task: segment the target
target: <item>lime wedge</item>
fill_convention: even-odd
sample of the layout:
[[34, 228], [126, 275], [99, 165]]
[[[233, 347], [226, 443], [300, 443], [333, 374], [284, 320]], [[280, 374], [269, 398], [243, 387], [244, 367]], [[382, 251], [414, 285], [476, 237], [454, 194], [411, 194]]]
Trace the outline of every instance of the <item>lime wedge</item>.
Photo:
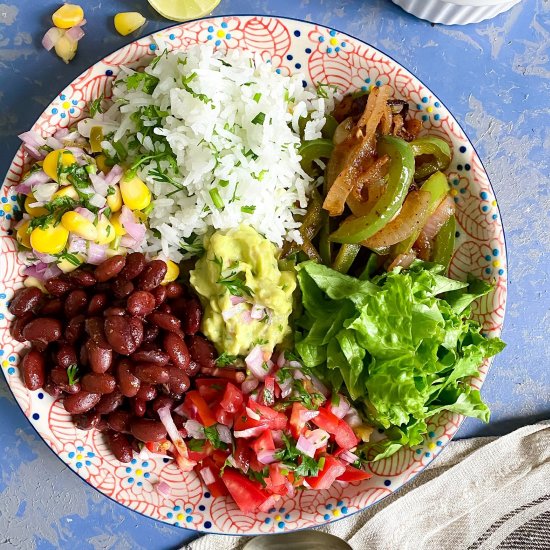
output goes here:
[[211, 13], [221, 1], [219, 0], [148, 0], [149, 4], [162, 16], [173, 21], [184, 21], [203, 17]]

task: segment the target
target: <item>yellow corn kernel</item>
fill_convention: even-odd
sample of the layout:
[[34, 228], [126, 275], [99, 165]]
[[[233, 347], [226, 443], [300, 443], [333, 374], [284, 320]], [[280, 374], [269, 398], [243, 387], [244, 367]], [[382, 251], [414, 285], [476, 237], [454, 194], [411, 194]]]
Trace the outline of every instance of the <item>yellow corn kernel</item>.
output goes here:
[[162, 284], [166, 284], [174, 281], [178, 278], [180, 270], [178, 264], [170, 260], [164, 260], [167, 266], [167, 271], [165, 276], [161, 283]]
[[141, 211], [137, 210], [133, 212], [135, 213], [134, 214], [137, 219], [143, 223], [144, 223], [147, 221], [148, 215]]
[[67, 64], [75, 57], [78, 45], [78, 42], [65, 35], [62, 35], [55, 44], [54, 48], [57, 55]]
[[121, 194], [120, 189], [117, 185], [113, 186], [114, 192], [113, 194], [107, 196], [107, 205], [112, 212], [118, 212], [122, 207], [122, 198]]
[[19, 244], [27, 248], [31, 248], [30, 238], [30, 234], [28, 232], [29, 225], [31, 220], [26, 220], [17, 228], [16, 233], [16, 237]]
[[114, 227], [104, 214], [102, 215], [99, 220], [96, 226], [97, 230], [97, 235], [94, 241], [98, 244], [107, 244], [113, 241], [116, 237], [116, 232]]
[[[67, 273], [71, 272], [75, 270], [80, 266], [74, 264], [77, 262], [72, 262], [66, 259], [67, 258], [63, 258], [57, 261], [57, 266], [62, 272]], [[80, 261], [80, 265], [85, 262], [85, 257], [80, 254], [72, 254]]]
[[114, 25], [117, 32], [123, 36], [125, 36], [135, 31], [143, 25], [146, 21], [145, 17], [144, 17], [138, 12], [123, 12], [121, 13], [117, 13], [114, 17]]
[[39, 207], [32, 207], [29, 205], [36, 203], [36, 199], [32, 193], [26, 196], [24, 204], [25, 211], [31, 216], [36, 217], [42, 216], [48, 214], [48, 210], [46, 208], [38, 206]]
[[104, 154], [100, 154], [95, 157], [96, 167], [102, 172], [106, 174], [110, 169], [110, 168], [106, 163], [106, 157]]
[[52, 199], [66, 197], [68, 197], [74, 200], [78, 200], [79, 196], [75, 188], [71, 185], [67, 185], [67, 186], [62, 187], [57, 191], [53, 194]]
[[50, 225], [44, 228], [38, 227], [33, 230], [30, 236], [30, 243], [33, 249], [40, 253], [49, 254], [57, 254], [62, 252], [66, 246], [69, 235], [69, 231], [61, 224], [55, 225], [57, 226]]
[[115, 232], [117, 236], [124, 236], [127, 232], [120, 220], [120, 216], [121, 212], [119, 211], [112, 215], [110, 220]]
[[106, 257], [109, 258], [118, 255], [126, 255], [128, 251], [125, 247], [118, 246], [120, 247], [112, 248], [107, 248], [105, 252]]
[[24, 279], [23, 283], [25, 287], [29, 288], [34, 287], [40, 289], [42, 292], [47, 294], [47, 291], [41, 281], [35, 277], [31, 276], [29, 276]]
[[68, 29], [76, 25], [78, 25], [84, 20], [84, 11], [79, 5], [71, 4], [65, 4], [53, 13], [52, 18], [53, 24], [57, 27], [63, 29]]
[[58, 166], [68, 167], [76, 163], [76, 160], [73, 154], [69, 151], [58, 149], [50, 152], [45, 158], [43, 164], [43, 169], [46, 174], [55, 181], [58, 181]]
[[151, 192], [142, 180], [136, 176], [128, 178], [124, 177], [120, 183], [120, 189], [123, 201], [126, 206], [132, 210], [141, 210], [147, 207], [151, 202]]
[[64, 213], [61, 219], [61, 223], [66, 230], [79, 236], [87, 240], [95, 241], [99, 233], [93, 223], [81, 214], [73, 211]]

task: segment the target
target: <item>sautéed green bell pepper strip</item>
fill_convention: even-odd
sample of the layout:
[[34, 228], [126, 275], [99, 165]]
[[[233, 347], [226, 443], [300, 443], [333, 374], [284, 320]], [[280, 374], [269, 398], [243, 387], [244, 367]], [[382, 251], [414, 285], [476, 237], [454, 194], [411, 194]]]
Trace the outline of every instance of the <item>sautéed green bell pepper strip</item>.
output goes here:
[[312, 164], [315, 159], [326, 158], [330, 158], [331, 155], [334, 148], [334, 145], [332, 141], [328, 139], [317, 139], [309, 141], [303, 141], [298, 150], [298, 152], [302, 157], [300, 162], [303, 170], [307, 173], [310, 173]]
[[334, 261], [332, 268], [337, 271], [341, 273], [347, 273], [361, 249], [361, 245], [357, 244], [343, 244], [340, 249]]
[[399, 211], [408, 192], [414, 173], [414, 157], [410, 145], [405, 141], [399, 138], [391, 136], [384, 136], [378, 139], [377, 151], [380, 156], [386, 155], [390, 156], [390, 162], [387, 187], [385, 192], [366, 215], [356, 218], [349, 218], [341, 224], [339, 228], [330, 236], [330, 240], [334, 242], [356, 244], [367, 239], [382, 229], [395, 215]]
[[427, 156], [428, 160], [416, 166], [414, 175], [414, 179], [418, 181], [425, 179], [437, 171], [443, 171], [449, 166], [451, 159], [451, 152], [448, 143], [441, 139], [433, 136], [426, 136], [413, 140], [410, 144], [414, 157]]
[[433, 242], [433, 248], [431, 261], [444, 266], [448, 268], [453, 254], [455, 241], [455, 217], [451, 216], [440, 229]]

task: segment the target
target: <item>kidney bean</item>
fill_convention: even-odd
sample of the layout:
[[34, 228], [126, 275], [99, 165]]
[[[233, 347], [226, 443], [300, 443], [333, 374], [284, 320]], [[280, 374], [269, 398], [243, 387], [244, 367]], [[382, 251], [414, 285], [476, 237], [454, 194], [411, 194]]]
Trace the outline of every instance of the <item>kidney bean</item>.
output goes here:
[[43, 387], [44, 391], [56, 399], [61, 396], [63, 392], [61, 388], [55, 384], [50, 380], [48, 380]]
[[171, 314], [172, 313], [172, 309], [169, 304], [165, 302], [166, 303], [162, 303], [158, 308], [157, 311], [161, 313]]
[[121, 392], [115, 389], [113, 392], [103, 395], [98, 403], [95, 408], [96, 411], [101, 414], [108, 414], [114, 411], [123, 404], [124, 397]]
[[92, 410], [88, 412], [80, 414], [73, 415], [72, 419], [76, 427], [81, 430], [87, 431], [97, 427], [101, 419], [100, 414], [96, 411]]
[[89, 364], [89, 358], [88, 349], [86, 345], [85, 345], [80, 348], [80, 352], [79, 356], [81, 365], [84, 366], [88, 366]]
[[106, 394], [113, 392], [116, 386], [116, 381], [114, 377], [106, 373], [99, 374], [94, 372], [86, 374], [81, 378], [81, 386], [83, 390], [91, 393]]
[[78, 287], [85, 287], [85, 288], [93, 286], [98, 282], [94, 274], [88, 271], [77, 269], [69, 274], [70, 280]]
[[137, 363], [134, 368], [134, 374], [143, 382], [154, 384], [161, 384], [169, 382], [169, 370], [165, 367], [151, 363]]
[[63, 327], [60, 321], [57, 319], [49, 317], [40, 317], [32, 320], [26, 324], [22, 332], [24, 339], [34, 342], [39, 342], [46, 344], [59, 340], [62, 334]]
[[75, 287], [72, 281], [66, 278], [59, 277], [55, 277], [45, 281], [44, 286], [49, 293], [54, 296], [60, 297], [67, 293]]
[[120, 307], [109, 307], [104, 311], [104, 315], [105, 317], [114, 316], [122, 316], [126, 315], [126, 311], [124, 308]]
[[69, 321], [65, 329], [64, 333], [64, 337], [67, 343], [74, 345], [82, 336], [84, 332], [85, 326], [85, 317], [82, 315], [73, 318]]
[[52, 382], [62, 390], [70, 394], [74, 394], [80, 392], [81, 388], [80, 382], [76, 382], [72, 384], [69, 384], [69, 380], [67, 370], [61, 367], [54, 367], [50, 372], [50, 378]]
[[111, 367], [113, 359], [113, 351], [111, 347], [107, 345], [102, 345], [98, 344], [92, 340], [88, 340], [85, 345], [85, 347], [88, 357], [88, 361], [91, 369], [94, 373], [101, 374], [106, 372]]
[[133, 335], [132, 328], [127, 317], [115, 316], [109, 316], [104, 320], [105, 334], [107, 340], [115, 352], [119, 353], [122, 355], [129, 355], [135, 352], [137, 348], [136, 342]]
[[150, 293], [146, 291], [141, 291], [140, 290], [132, 292], [128, 298], [126, 309], [131, 316], [144, 317], [150, 314], [156, 307], [155, 297]]
[[130, 423], [130, 428], [132, 435], [143, 442], [152, 441], [160, 441], [167, 438], [167, 433], [163, 424], [159, 421], [145, 418], [135, 419]]
[[113, 278], [117, 276], [121, 272], [125, 265], [126, 261], [126, 257], [122, 255], [116, 255], [109, 258], [96, 267], [94, 274], [98, 282], [104, 282]]
[[40, 315], [45, 316], [56, 316], [62, 313], [64, 309], [64, 304], [61, 298], [54, 298], [44, 303], [40, 309]]
[[184, 295], [184, 289], [182, 285], [176, 282], [171, 282], [166, 285], [162, 287], [166, 289], [167, 298], [171, 299], [178, 298]]
[[42, 387], [46, 381], [45, 364], [45, 359], [43, 355], [32, 348], [25, 356], [22, 361], [22, 369], [25, 386], [30, 390], [36, 390]]
[[188, 368], [190, 361], [190, 354], [184, 340], [178, 335], [171, 332], [169, 332], [164, 335], [163, 342], [163, 346], [170, 358], [172, 362], [176, 367], [184, 370]]
[[96, 316], [101, 314], [106, 308], [109, 301], [107, 294], [103, 292], [93, 295], [88, 305], [87, 314], [91, 316]]
[[178, 431], [182, 431], [186, 434], [187, 433], [183, 427], [187, 419], [177, 414], [174, 414], [173, 417], [174, 424], [175, 424]]
[[72, 345], [62, 343], [64, 344], [60, 344], [55, 354], [55, 363], [60, 367], [67, 369], [73, 364], [77, 364], [77, 356], [76, 351]]
[[139, 276], [137, 284], [138, 288], [142, 290], [150, 291], [154, 288], [160, 285], [165, 276], [167, 271], [167, 267], [165, 262], [161, 260], [152, 260], [145, 268]]
[[170, 391], [173, 395], [180, 396], [188, 390], [190, 385], [190, 381], [189, 377], [185, 372], [178, 368], [174, 367], [169, 367], [169, 375], [170, 379], [168, 384]]
[[215, 368], [215, 359], [216, 351], [213, 345], [200, 335], [196, 335], [187, 337], [187, 341], [191, 358], [202, 368]]
[[199, 331], [202, 318], [202, 311], [200, 303], [196, 297], [193, 297], [185, 302], [184, 314], [179, 316], [182, 318], [182, 330], [189, 335], [195, 335]]
[[153, 363], [157, 365], [164, 366], [168, 364], [170, 358], [167, 354], [162, 351], [158, 349], [145, 350], [143, 348], [131, 355], [131, 359], [135, 362], [144, 362]]
[[155, 341], [158, 336], [160, 332], [159, 328], [155, 325], [153, 325], [148, 323], [144, 325], [144, 330], [143, 343], [151, 343]]
[[162, 395], [155, 398], [155, 399], [152, 403], [152, 411], [157, 412], [159, 408], [164, 408], [162, 407], [168, 406], [170, 410], [171, 409], [173, 408], [175, 400], [172, 398], [166, 395]]
[[127, 463], [131, 462], [133, 455], [133, 450], [129, 439], [126, 435], [119, 432], [107, 431], [107, 436], [109, 447], [116, 459], [123, 463]]
[[133, 373], [131, 363], [126, 359], [121, 359], [116, 368], [117, 378], [119, 387], [122, 394], [127, 397], [134, 397], [138, 392], [140, 388], [140, 381]]
[[131, 335], [134, 341], [136, 351], [140, 347], [143, 341], [144, 330], [143, 326], [143, 322], [139, 319], [135, 317], [131, 317], [128, 322], [130, 326]]
[[[14, 339], [20, 342], [24, 342], [27, 340], [23, 335], [23, 331], [28, 322], [34, 317], [31, 313], [27, 313], [21, 317], [16, 318], [11, 322], [10, 327], [10, 332]], [[154, 327], [157, 329], [157, 335], [158, 333], [158, 327]]]
[[115, 431], [122, 432], [129, 432], [129, 428], [130, 422], [132, 415], [129, 411], [118, 409], [108, 414], [107, 419], [107, 423], [109, 427]]
[[161, 285], [159, 285], [151, 290], [151, 293], [154, 297], [156, 306], [158, 307], [165, 302], [165, 301], [167, 297], [167, 291], [165, 286]]
[[143, 399], [137, 397], [132, 399], [132, 404], [131, 402], [133, 412], [135, 416], [139, 417], [143, 417], [145, 415], [147, 408], [147, 402]]
[[152, 385], [148, 383], [144, 383], [142, 382], [139, 390], [136, 395], [136, 398], [141, 399], [145, 401], [152, 401], [157, 395], [157, 389]]
[[98, 343], [105, 340], [104, 323], [105, 322], [103, 318], [98, 316], [86, 318], [85, 321], [85, 328], [86, 332], [94, 342]]
[[116, 298], [122, 299], [130, 295], [134, 290], [134, 284], [130, 281], [124, 279], [118, 278], [113, 281], [111, 285], [111, 289]]
[[191, 360], [188, 366], [184, 370], [185, 373], [189, 376], [193, 376], [198, 373], [201, 368], [199, 364], [193, 360]]
[[64, 397], [63, 403], [65, 410], [71, 414], [79, 414], [87, 412], [95, 406], [99, 402], [101, 395], [80, 390], [80, 392]]
[[72, 318], [81, 313], [86, 309], [88, 302], [88, 297], [85, 291], [81, 289], [77, 289], [70, 292], [66, 298], [64, 308], [65, 314], [68, 319]]
[[43, 296], [42, 292], [37, 287], [24, 287], [16, 292], [10, 303], [8, 310], [16, 317], [20, 317], [29, 312], [33, 312], [37, 310], [39, 306]]
[[145, 257], [142, 253], [138, 252], [130, 253], [126, 258], [126, 265], [120, 273], [120, 277], [127, 280], [131, 280], [141, 274], [147, 263]]
[[180, 332], [180, 320], [176, 317], [167, 313], [152, 312], [148, 317], [148, 321], [156, 325], [161, 329], [173, 332]]

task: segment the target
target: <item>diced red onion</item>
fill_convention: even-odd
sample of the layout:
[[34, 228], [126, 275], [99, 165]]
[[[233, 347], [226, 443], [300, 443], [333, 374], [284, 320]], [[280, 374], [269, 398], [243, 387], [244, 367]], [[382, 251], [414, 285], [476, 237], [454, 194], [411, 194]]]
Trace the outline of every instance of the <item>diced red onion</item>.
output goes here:
[[300, 419], [303, 421], [307, 421], [311, 420], [319, 415], [319, 411], [307, 410], [305, 411], [301, 411], [300, 414]]
[[105, 180], [108, 185], [115, 185], [119, 182], [122, 177], [124, 172], [122, 167], [116, 163], [108, 173], [105, 177]]
[[263, 367], [264, 360], [262, 348], [257, 344], [245, 358], [245, 362], [250, 371], [260, 380], [263, 380], [268, 373]]
[[270, 464], [277, 461], [276, 454], [275, 456], [276, 451], [274, 450], [262, 450], [257, 453], [257, 458], [260, 463], [265, 464]]
[[278, 355], [276, 362], [276, 364], [279, 369], [284, 367], [282, 366], [284, 366], [286, 362], [285, 354], [286, 353], [282, 352]]
[[95, 219], [95, 215], [91, 211], [86, 208], [82, 207], [78, 207], [74, 209], [76, 210], [75, 211], [84, 217], [88, 220], [93, 222]]
[[430, 242], [437, 234], [445, 223], [455, 211], [455, 204], [453, 200], [450, 196], [447, 196], [439, 205], [435, 211], [430, 217], [423, 228], [418, 240]]
[[33, 187], [33, 194], [37, 202], [49, 202], [52, 198], [53, 194], [57, 191], [58, 187], [59, 187], [57, 183], [53, 182], [45, 183]]
[[247, 438], [256, 437], [262, 434], [267, 428], [266, 426], [258, 426], [238, 431], [234, 431], [233, 435], [236, 438]]
[[52, 27], [47, 31], [42, 39], [42, 46], [48, 51], [54, 48], [56, 44], [63, 35], [64, 31], [56, 27]]
[[83, 159], [84, 155], [86, 154], [84, 150], [80, 147], [69, 146], [64, 149], [72, 153], [76, 160], [79, 160]]
[[121, 241], [120, 242], [121, 246], [132, 249], [134, 249], [141, 245], [141, 242], [136, 241], [136, 239], [135, 239], [129, 235], [125, 235], [121, 237]]
[[281, 398], [284, 399], [290, 395], [292, 391], [293, 388], [292, 379], [290, 379], [281, 386]]
[[231, 307], [226, 309], [221, 312], [224, 321], [227, 321], [232, 318], [237, 314], [237, 310], [235, 307]]
[[363, 424], [363, 422], [357, 411], [353, 408], [351, 408], [349, 412], [345, 415], [344, 419], [347, 424], [352, 428], [357, 427]]
[[26, 267], [24, 271], [24, 274], [29, 277], [34, 277], [37, 279], [42, 281], [45, 280], [44, 274], [48, 266], [45, 262], [38, 262], [37, 264]]
[[69, 237], [68, 248], [68, 252], [72, 253], [76, 253], [80, 252], [85, 254], [87, 250], [87, 241], [84, 239], [72, 233], [71, 233]]
[[253, 319], [252, 319], [250, 310], [246, 309], [244, 310], [243, 310], [240, 316], [241, 319], [243, 323], [248, 325], [249, 324], [251, 323]]
[[261, 419], [261, 416], [257, 413], [248, 407], [245, 408], [245, 409], [248, 416], [252, 419], [258, 421]]
[[194, 439], [206, 439], [204, 428], [198, 421], [190, 419], [185, 422], [184, 427], [187, 432], [188, 436]]
[[55, 150], [64, 148], [63, 147], [63, 143], [54, 137], [50, 136], [46, 138], [46, 144], [50, 147]]
[[349, 451], [344, 451], [346, 452], [341, 453], [339, 457], [341, 459], [349, 463], [353, 463], [360, 459], [359, 458], [359, 457], [353, 453]]
[[12, 189], [17, 193], [26, 195], [31, 193], [33, 186], [41, 185], [52, 180], [43, 170], [38, 170], [27, 177], [26, 179]]
[[45, 139], [41, 136], [34, 130], [29, 130], [18, 135], [18, 137], [25, 145], [29, 145], [33, 147], [38, 148], [45, 145], [46, 143]]
[[401, 267], [406, 270], [412, 263], [416, 258], [416, 253], [413, 249], [410, 252], [402, 254], [397, 255], [393, 261], [388, 267], [388, 271], [392, 271], [395, 267]]
[[266, 309], [262, 306], [257, 305], [253, 305], [250, 311], [250, 318], [256, 320], [258, 320], [263, 319], [266, 313]]
[[95, 192], [101, 195], [105, 196], [107, 193], [109, 185], [101, 174], [97, 174], [89, 173], [89, 177]]
[[49, 264], [56, 261], [56, 257], [52, 255], [41, 253], [34, 251], [34, 256], [40, 260], [42, 262], [46, 264]]
[[70, 28], [65, 32], [65, 36], [70, 39], [76, 42], [80, 40], [85, 34], [85, 33], [79, 24]]
[[95, 118], [88, 118], [80, 120], [77, 124], [78, 133], [85, 138], [90, 138], [90, 132], [92, 127], [100, 127], [105, 135], [118, 129], [118, 125], [113, 121], [102, 121]]
[[134, 213], [127, 207], [123, 206], [121, 210], [120, 221], [129, 235], [141, 244], [145, 236], [146, 228], [144, 224], [139, 223]]
[[295, 496], [295, 488], [289, 480], [285, 478], [284, 484], [287, 489], [287, 495], [291, 498]]
[[156, 486], [156, 490], [161, 494], [164, 496], [169, 497], [171, 494], [171, 487], [164, 481], [160, 481]]
[[296, 369], [293, 371], [294, 379], [302, 380], [307, 378], [306, 377], [302, 371], [298, 369]]
[[187, 417], [187, 414], [186, 414], [183, 409], [184, 405], [183, 403], [177, 407], [173, 410], [174, 413], [179, 415], [180, 416]]
[[54, 277], [56, 277], [62, 273], [58, 266], [54, 263], [50, 263], [47, 267], [43, 274], [43, 277], [45, 281], [50, 279]]
[[106, 202], [106, 198], [98, 193], [94, 193], [94, 195], [89, 199], [89, 203], [94, 206], [98, 208], [101, 208], [105, 206]]
[[315, 454], [316, 449], [310, 440], [303, 435], [300, 435], [296, 444], [296, 449], [306, 455], [313, 458]]
[[102, 263], [106, 259], [106, 255], [107, 245], [102, 245], [96, 244], [89, 241], [88, 248], [87, 262], [93, 265], [98, 265]]
[[231, 444], [232, 442], [231, 430], [226, 426], [222, 424], [218, 424], [216, 428], [218, 432], [220, 440], [221, 441], [227, 444]]
[[199, 472], [200, 475], [204, 482], [207, 486], [213, 484], [215, 481], [215, 477], [213, 473], [209, 467], [203, 467]]
[[47, 152], [39, 150], [32, 146], [24, 143], [23, 147], [32, 158], [36, 160], [41, 160], [45, 158]]
[[[187, 448], [173, 420], [169, 406], [158, 408], [157, 413], [161, 421], [166, 429], [169, 436], [176, 449], [177, 454], [183, 458], [188, 460], [188, 453]], [[194, 465], [193, 461], [187, 461], [187, 465], [184, 461], [177, 461], [180, 468], [188, 466], [192, 468], [191, 463]], [[187, 469], [182, 471], [188, 471]]]
[[339, 399], [338, 403], [337, 405], [331, 404], [330, 409], [333, 414], [339, 418], [344, 418], [350, 409], [350, 405], [346, 398], [342, 394], [337, 394]]
[[310, 432], [308, 436], [302, 435], [300, 436], [296, 445], [296, 448], [305, 454], [312, 457], [314, 456], [316, 450], [326, 445], [329, 439], [329, 434], [325, 430], [317, 429]]
[[318, 391], [326, 397], [328, 397], [330, 393], [330, 392], [326, 386], [315, 376], [310, 374], [310, 378], [313, 385]]
[[69, 133], [69, 129], [67, 128], [59, 128], [53, 135], [53, 137], [59, 140], [60, 140], [66, 137]]
[[276, 447], [283, 445], [283, 431], [281, 430], [272, 430], [271, 433]]
[[233, 306], [237, 305], [241, 303], [245, 303], [246, 301], [243, 297], [237, 296], [230, 296], [230, 300]]
[[251, 392], [258, 387], [259, 383], [259, 380], [251, 375], [250, 375], [242, 382], [241, 387], [241, 389], [245, 395]]
[[289, 365], [291, 368], [300, 369], [302, 368], [302, 364], [299, 362], [294, 360], [289, 362]]

